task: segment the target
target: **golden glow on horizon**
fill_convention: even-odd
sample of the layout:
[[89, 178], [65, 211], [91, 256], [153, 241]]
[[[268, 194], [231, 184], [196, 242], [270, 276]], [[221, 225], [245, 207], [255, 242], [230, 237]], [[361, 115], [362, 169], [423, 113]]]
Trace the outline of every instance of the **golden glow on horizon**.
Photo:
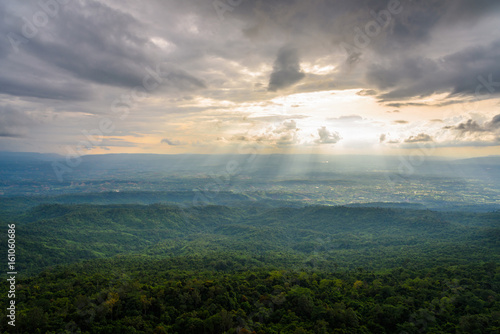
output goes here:
[[[214, 153], [238, 153], [237, 149], [243, 145], [256, 145], [262, 153], [280, 153], [373, 154], [404, 154], [412, 150], [409, 138], [414, 138], [421, 134], [428, 134], [436, 146], [432, 155], [455, 156], [474, 156], [498, 154], [498, 146], [482, 145], [457, 147], [457, 137], [444, 130], [444, 126], [452, 126], [473, 117], [486, 122], [496, 112], [484, 112], [497, 104], [491, 100], [476, 102], [472, 111], [465, 111], [471, 106], [466, 104], [456, 104], [448, 106], [437, 106], [446, 100], [444, 94], [437, 95], [414, 101], [398, 108], [381, 105], [373, 96], [361, 96], [358, 89], [290, 94], [272, 98], [266, 101], [245, 102], [240, 104], [226, 100], [216, 100], [208, 98], [198, 98], [188, 99], [179, 103], [184, 108], [199, 108], [199, 112], [173, 113], [163, 116], [164, 122], [151, 123], [151, 131], [140, 136], [122, 136], [115, 140], [117, 146], [107, 146], [108, 150], [97, 147], [88, 154], [118, 153]], [[318, 129], [324, 127], [331, 133], [338, 133], [341, 138], [337, 143], [323, 144], [318, 142]], [[278, 144], [279, 138], [293, 139], [293, 144]], [[130, 143], [120, 147], [120, 143]], [[160, 101], [148, 101], [156, 104]], [[291, 128], [284, 129], [284, 124]], [[491, 135], [491, 140], [496, 139]]]

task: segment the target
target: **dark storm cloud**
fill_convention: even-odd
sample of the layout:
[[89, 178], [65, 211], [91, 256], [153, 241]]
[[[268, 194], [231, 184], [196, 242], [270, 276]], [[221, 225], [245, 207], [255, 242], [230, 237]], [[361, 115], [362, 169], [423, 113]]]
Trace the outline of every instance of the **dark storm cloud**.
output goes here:
[[[500, 68], [498, 64], [500, 60], [500, 41], [496, 41], [485, 47], [478, 47], [470, 48], [451, 54], [440, 59], [431, 59], [423, 57], [410, 57], [393, 62], [372, 64], [369, 68], [367, 74], [368, 81], [374, 84], [381, 90], [388, 90], [378, 96], [382, 101], [403, 100], [416, 97], [425, 97], [437, 93], [448, 93], [452, 95], [470, 95], [478, 98], [500, 93]], [[393, 103], [389, 106], [398, 107], [405, 105], [416, 105], [412, 103]]]
[[[478, 84], [477, 75], [498, 72], [494, 64], [498, 59], [495, 54], [496, 46], [478, 46], [480, 54], [468, 58], [459, 52], [446, 58], [428, 58], [419, 54], [419, 47], [431, 44], [434, 33], [477, 23], [483, 17], [498, 12], [499, 1], [481, 1], [476, 4], [466, 0], [456, 1], [430, 1], [401, 1], [402, 12], [391, 16], [390, 23], [376, 36], [368, 38], [366, 45], [361, 47], [354, 42], [359, 35], [354, 30], [358, 28], [366, 34], [365, 25], [375, 21], [376, 14], [387, 9], [389, 1], [351, 1], [347, 2], [331, 1], [314, 1], [305, 9], [296, 1], [291, 1], [286, 5], [280, 1], [264, 4], [259, 1], [255, 1], [258, 14], [269, 19], [263, 25], [255, 28], [262, 31], [271, 26], [275, 29], [288, 29], [294, 31], [294, 40], [298, 44], [313, 46], [308, 48], [300, 48], [304, 58], [312, 54], [316, 54], [325, 44], [332, 49], [339, 49], [340, 43], [348, 43], [361, 52], [357, 55], [362, 54], [358, 69], [365, 72], [367, 80], [359, 79], [356, 84], [367, 87], [359, 93], [373, 92], [375, 88], [386, 91], [379, 96], [384, 100], [403, 100], [442, 92], [465, 95], [473, 95]], [[346, 84], [346, 78], [352, 78], [352, 73], [339, 73], [335, 77], [336, 89], [353, 88], [352, 84]], [[455, 50], [459, 51], [463, 42], [457, 41]], [[473, 64], [473, 60], [479, 60], [478, 64]], [[496, 58], [492, 62], [487, 58]]]
[[279, 50], [273, 67], [273, 71], [271, 74], [268, 89], [271, 91], [276, 91], [280, 89], [288, 87], [296, 83], [304, 78], [305, 74], [301, 71], [300, 66], [300, 62], [297, 50], [292, 47], [284, 47]]
[[[147, 37], [142, 33], [141, 25], [131, 16], [112, 9], [104, 4], [92, 1], [77, 2], [73, 1], [65, 6], [59, 6], [58, 15], [51, 17], [46, 25], [38, 26], [30, 14], [42, 12], [35, 2], [25, 11], [14, 6], [8, 9], [10, 27], [6, 27], [9, 34], [18, 38], [30, 37], [21, 44], [12, 46], [12, 40], [7, 42], [10, 62], [14, 65], [11, 69], [3, 67], [1, 71], [3, 81], [0, 85], [0, 92], [12, 95], [59, 99], [82, 99], [88, 97], [89, 93], [88, 85], [85, 81], [108, 85], [131, 87], [141, 84], [145, 72], [142, 66], [151, 63], [151, 55], [157, 52], [147, 41]], [[18, 17], [22, 15], [28, 19], [23, 21]]]
[[[232, 13], [236, 16], [254, 23], [251, 27], [246, 29], [248, 35], [254, 38], [261, 36], [272, 26], [274, 32], [279, 29], [291, 32], [296, 40], [303, 38], [314, 38], [313, 30], [320, 37], [329, 36], [328, 40], [337, 43], [341, 41], [353, 42], [353, 28], [358, 27], [364, 29], [366, 24], [373, 19], [381, 11], [388, 11], [390, 0], [356, 0], [344, 1], [312, 0], [307, 2], [296, 0], [276, 0], [272, 1], [257, 0], [246, 1]], [[417, 43], [428, 41], [437, 24], [452, 24], [473, 21], [485, 14], [498, 9], [498, 2], [493, 0], [486, 0], [472, 3], [468, 0], [442, 0], [408, 1], [402, 0], [397, 2], [395, 7], [401, 10], [394, 11], [383, 33], [391, 37], [370, 45], [388, 53], [395, 50], [389, 50], [386, 46], [413, 47]]]
[[[320, 21], [325, 15], [318, 15], [317, 20], [325, 27], [324, 32], [329, 30], [333, 46], [345, 43], [351, 45], [362, 54], [357, 70], [365, 72], [366, 76], [358, 79], [358, 86], [367, 87], [360, 94], [373, 93], [375, 88], [380, 91], [379, 97], [382, 101], [401, 100], [428, 96], [437, 93], [448, 93], [452, 95], [475, 95], [479, 83], [477, 77], [482, 74], [488, 82], [487, 76], [500, 77], [500, 71], [496, 65], [499, 59], [497, 42], [473, 47], [462, 48], [460, 39], [447, 57], [430, 57], [420, 54], [422, 47], [429, 48], [432, 44], [432, 38], [436, 33], [443, 32], [464, 26], [473, 26], [483, 17], [497, 13], [500, 7], [499, 2], [493, 1], [482, 1], [472, 4], [468, 1], [430, 1], [401, 1], [401, 13], [391, 15], [390, 23], [380, 29], [380, 33], [369, 37], [365, 28], [371, 23], [377, 22], [377, 14], [387, 10], [389, 1], [374, 1], [367, 3], [360, 1], [351, 1], [347, 4], [336, 2], [321, 2], [318, 6], [323, 13], [331, 13], [330, 21]], [[353, 74], [339, 72], [335, 77], [335, 88], [340, 89], [353, 87], [344, 81]], [[483, 97], [488, 98], [490, 92], [485, 86], [481, 92]], [[356, 45], [356, 40], [362, 40], [362, 34], [367, 42], [363, 45]], [[445, 101], [436, 106], [452, 105], [452, 102]], [[318, 34], [320, 40], [324, 36], [321, 30]], [[304, 49], [304, 57], [308, 51], [315, 48]]]
[[[277, 38], [283, 36], [293, 36], [293, 40], [300, 48], [304, 60], [308, 57], [335, 53], [336, 63], [340, 65], [346, 62], [348, 57], [357, 59], [348, 61], [349, 65], [360, 67], [362, 71], [367, 71], [364, 67], [377, 63], [381, 59], [387, 60], [390, 64], [393, 59], [414, 57], [419, 52], [418, 48], [432, 42], [433, 37], [437, 31], [443, 31], [463, 25], [473, 25], [486, 15], [498, 12], [499, 1], [480, 1], [476, 4], [466, 0], [453, 0], [399, 1], [400, 10], [390, 16], [388, 24], [383, 23], [383, 14], [378, 13], [388, 12], [389, 0], [378, 0], [326, 1], [318, 0], [313, 1], [246, 1], [234, 11], [234, 14], [248, 22], [253, 40]], [[366, 27], [378, 21], [383, 24], [380, 32], [367, 38]], [[345, 77], [352, 76], [352, 73], [343, 73], [335, 77], [336, 89], [343, 89]], [[347, 43], [356, 50], [348, 54], [340, 55], [336, 52], [344, 49], [340, 43]], [[359, 80], [357, 87], [363, 87], [367, 90], [375, 88], [369, 81]], [[356, 44], [356, 40], [364, 39], [362, 45]], [[460, 42], [455, 45], [460, 47]]]
[[[0, 25], [3, 32], [24, 41], [18, 45], [7, 38], [0, 52], [0, 57], [12, 65], [0, 68], [0, 93], [22, 96], [68, 100], [90, 99], [93, 93], [88, 83], [114, 87], [131, 88], [143, 85], [144, 78], [154, 72], [156, 67], [164, 60], [163, 50], [151, 41], [147, 26], [132, 15], [113, 8], [101, 2], [87, 0], [82, 2], [72, 1], [64, 6], [59, 6], [58, 14], [50, 19], [46, 26], [38, 27], [31, 17], [33, 13], [42, 12], [34, 1], [31, 8], [19, 8], [13, 5], [5, 9], [10, 20]], [[169, 75], [164, 84], [187, 90], [206, 87], [203, 81], [181, 69], [177, 69], [175, 64], [170, 63]], [[26, 31], [36, 31], [28, 39], [24, 38]], [[27, 17], [29, 20], [21, 20], [20, 16]]]
[[366, 24], [377, 17], [382, 26], [381, 33], [371, 38], [369, 48], [383, 55], [398, 53], [407, 53], [424, 43], [430, 42], [435, 31], [444, 27], [455, 27], [462, 24], [471, 24], [476, 22], [483, 16], [499, 10], [500, 6], [498, 1], [492, 0], [481, 0], [477, 2], [472, 2], [468, 0], [455, 0], [397, 1], [399, 4], [397, 12], [391, 12], [389, 23], [384, 27], [384, 18], [379, 15], [383, 10], [387, 13], [390, 1], [370, 1], [370, 3], [359, 0], [350, 2], [352, 6], [359, 9], [357, 16], [360, 20], [354, 21], [366, 33]]
[[452, 22], [457, 23], [463, 22], [463, 20], [470, 21], [475, 21], [482, 16], [486, 14], [500, 10], [500, 3], [495, 0], [474, 0], [476, 1], [461, 0], [457, 1], [449, 0], [446, 3], [449, 9], [448, 13], [444, 14], [444, 18], [448, 21]]
[[27, 51], [48, 63], [69, 73], [75, 77], [107, 85], [133, 87], [140, 84], [145, 73], [143, 66], [151, 64], [154, 53], [160, 52], [149, 41], [143, 30], [143, 26], [132, 16], [113, 9], [101, 3], [87, 0], [84, 6], [75, 1], [67, 5], [65, 12], [57, 18], [57, 29], [53, 38], [41, 36], [32, 40], [26, 46]]
[[[241, 35], [226, 33], [226, 21], [221, 23], [211, 3], [163, 1], [145, 3], [142, 7], [133, 2], [97, 1], [88, 0], [80, 2], [72, 1], [60, 8], [60, 12], [27, 43], [19, 45], [26, 69], [16, 71], [16, 75], [28, 72], [39, 78], [44, 78], [52, 84], [22, 81], [4, 66], [0, 72], [0, 77], [6, 78], [0, 87], [0, 92], [13, 95], [70, 99], [87, 99], [94, 93], [87, 83], [130, 88], [140, 85], [146, 73], [145, 68], [166, 60], [184, 69], [186, 76], [172, 75], [170, 85], [187, 91], [222, 85], [235, 86], [242, 75], [226, 64], [236, 61], [249, 68], [258, 67], [283, 44], [283, 37], [297, 48], [285, 47], [278, 52], [268, 84], [269, 91], [276, 91], [306, 80], [296, 89], [307, 91], [364, 87], [359, 95], [374, 95], [374, 88], [389, 90], [380, 94], [381, 99], [403, 99], [444, 91], [456, 94], [469, 94], [477, 87], [476, 76], [481, 73], [495, 77], [497, 72], [488, 71], [496, 60], [494, 47], [479, 49], [477, 54], [455, 54], [446, 59], [447, 68], [440, 61], [411, 54], [422, 42], [429, 42], [434, 31], [447, 29], [469, 22], [477, 22], [482, 16], [498, 11], [499, 1], [480, 0], [472, 4], [468, 1], [400, 1], [401, 13], [391, 15], [390, 23], [362, 50], [364, 64], [360, 71], [366, 71], [368, 82], [362, 76], [340, 72], [329, 78], [335, 85], [308, 81], [300, 67], [299, 49], [303, 60], [314, 61], [317, 57], [332, 56], [335, 63], [340, 64], [345, 60], [338, 53], [340, 41], [353, 44], [356, 27], [362, 29], [380, 13], [388, 9], [389, 0], [328, 1], [324, 0], [300, 1], [245, 1], [224, 15], [235, 32], [241, 31]], [[12, 32], [22, 36], [23, 16], [30, 20], [33, 13], [40, 10], [36, 1], [21, 4], [2, 4], [0, 29], [4, 35]], [[218, 90], [204, 93], [222, 99], [259, 98], [248, 94], [232, 94], [225, 96]], [[15, 63], [16, 56], [8, 42], [0, 50], [0, 59]], [[171, 43], [173, 49], [167, 53], [150, 39], [161, 36]], [[467, 65], [473, 67], [471, 58], [485, 64], [467, 73]], [[186, 17], [193, 18], [198, 29], [196, 33], [191, 32]], [[213, 57], [225, 60], [214, 68]], [[207, 73], [207, 65], [216, 70]], [[369, 50], [376, 51], [376, 55], [370, 55]], [[378, 55], [383, 55], [384, 63]]]

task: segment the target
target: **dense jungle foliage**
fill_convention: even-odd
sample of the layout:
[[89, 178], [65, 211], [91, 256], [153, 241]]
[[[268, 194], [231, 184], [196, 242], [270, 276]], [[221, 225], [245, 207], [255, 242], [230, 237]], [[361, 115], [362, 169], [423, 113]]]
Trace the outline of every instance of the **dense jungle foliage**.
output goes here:
[[[169, 205], [127, 205], [45, 204], [4, 219], [3, 224], [16, 223], [18, 275], [16, 285], [17, 320], [15, 329], [8, 325], [4, 314], [0, 323], [0, 332], [19, 333], [396, 333], [500, 333], [500, 213], [443, 212], [369, 207], [236, 207], [214, 206], [184, 207]], [[6, 286], [2, 286], [1, 304], [8, 305]]]

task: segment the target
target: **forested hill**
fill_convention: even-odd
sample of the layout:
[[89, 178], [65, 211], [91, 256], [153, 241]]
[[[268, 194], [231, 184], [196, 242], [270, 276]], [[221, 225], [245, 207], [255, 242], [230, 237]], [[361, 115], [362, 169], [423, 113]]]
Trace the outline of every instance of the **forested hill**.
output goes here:
[[[88, 333], [209, 334], [282, 333], [305, 334], [358, 333], [498, 333], [500, 314], [500, 213], [451, 213], [422, 210], [314, 206], [302, 208], [280, 208], [207, 206], [190, 208], [166, 205], [69, 205], [52, 204], [39, 206], [7, 220], [16, 224], [18, 278], [16, 282], [17, 327], [10, 328], [4, 315], [0, 321], [0, 333]], [[0, 304], [8, 303], [4, 284], [0, 293]]]
[[67, 205], [52, 204], [39, 206], [8, 220], [17, 224], [18, 243], [20, 273], [30, 274], [52, 265], [70, 263], [87, 259], [104, 258], [119, 255], [144, 255], [160, 258], [191, 257], [204, 257], [211, 260], [197, 263], [208, 268], [215, 263], [219, 268], [238, 269], [267, 265], [285, 259], [295, 266], [307, 266], [317, 268], [390, 268], [409, 263], [420, 266], [436, 263], [465, 263], [471, 260], [498, 261], [500, 252], [500, 213], [447, 213], [422, 210], [314, 206], [302, 208], [239, 208], [219, 206], [204, 206], [188, 208], [166, 205]]

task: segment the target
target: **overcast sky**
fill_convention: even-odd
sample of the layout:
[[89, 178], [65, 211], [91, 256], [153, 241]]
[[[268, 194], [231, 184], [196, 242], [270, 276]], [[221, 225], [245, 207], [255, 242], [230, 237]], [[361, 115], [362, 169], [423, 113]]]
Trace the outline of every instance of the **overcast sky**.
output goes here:
[[0, 3], [0, 150], [86, 154], [109, 153], [243, 153], [247, 147], [256, 147], [260, 153], [398, 154], [424, 148], [437, 155], [470, 156], [498, 154], [500, 145], [500, 38], [498, 27], [500, 20], [500, 0], [391, 0], [303, 0], [197, 0], [117, 1], [42, 0], [38, 1], [5, 1]]

